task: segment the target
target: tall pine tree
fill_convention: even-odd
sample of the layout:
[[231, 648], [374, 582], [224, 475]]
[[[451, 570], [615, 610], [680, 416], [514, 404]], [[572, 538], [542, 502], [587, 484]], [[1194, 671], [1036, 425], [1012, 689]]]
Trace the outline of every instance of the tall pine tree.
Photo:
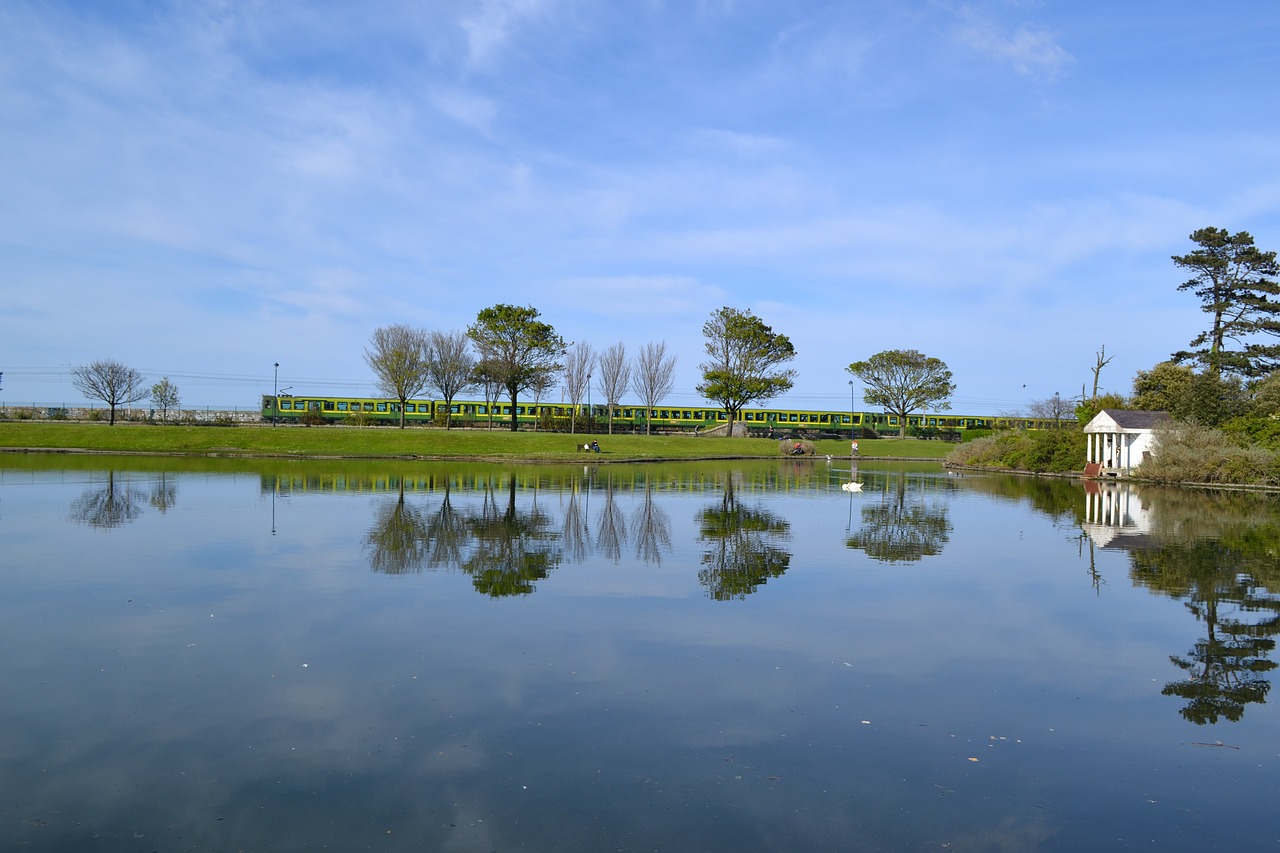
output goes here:
[[1178, 287], [1180, 291], [1191, 290], [1202, 302], [1202, 310], [1213, 318], [1210, 327], [1190, 342], [1192, 349], [1173, 353], [1174, 362], [1192, 361], [1202, 364], [1211, 374], [1233, 373], [1249, 377], [1263, 376], [1280, 366], [1280, 343], [1259, 342], [1258, 335], [1280, 337], [1280, 286], [1275, 279], [1280, 273], [1275, 252], [1264, 252], [1255, 247], [1253, 238], [1247, 231], [1231, 235], [1225, 230], [1208, 227], [1193, 232], [1189, 238], [1200, 246], [1191, 253], [1171, 258], [1177, 266], [1193, 271], [1193, 277]]

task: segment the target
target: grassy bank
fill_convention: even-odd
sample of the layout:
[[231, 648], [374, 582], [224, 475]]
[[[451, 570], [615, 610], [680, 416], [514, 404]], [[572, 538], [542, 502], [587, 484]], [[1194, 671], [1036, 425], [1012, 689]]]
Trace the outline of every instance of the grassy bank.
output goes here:
[[[779, 443], [768, 439], [676, 436], [611, 435], [582, 436], [560, 433], [463, 430], [279, 426], [240, 426], [230, 427], [84, 424], [9, 422], [0, 424], [0, 449], [62, 450], [113, 453], [178, 454], [236, 456], [382, 458], [405, 457], [568, 461], [587, 458], [577, 447], [594, 437], [601, 444], [601, 454], [589, 454], [596, 461], [638, 461], [667, 459], [779, 457]], [[861, 457], [941, 459], [952, 446], [936, 441], [882, 439], [860, 441]], [[818, 455], [849, 456], [849, 441], [832, 439], [811, 442]]]

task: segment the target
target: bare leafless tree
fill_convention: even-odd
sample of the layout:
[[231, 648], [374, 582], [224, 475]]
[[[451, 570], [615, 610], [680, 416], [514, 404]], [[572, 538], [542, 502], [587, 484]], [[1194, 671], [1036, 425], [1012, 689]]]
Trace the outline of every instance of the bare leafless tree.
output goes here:
[[150, 392], [144, 385], [143, 375], [135, 369], [113, 360], [101, 360], [73, 368], [71, 372], [73, 386], [88, 399], [102, 401], [110, 407], [109, 424], [114, 424], [116, 408], [122, 405], [127, 405], [147, 397]]
[[565, 359], [564, 374], [565, 389], [568, 395], [571, 408], [571, 433], [576, 431], [576, 416], [584, 397], [589, 393], [589, 385], [595, 360], [594, 350], [589, 343], [579, 342], [569, 348]]
[[405, 403], [408, 398], [417, 396], [426, 388], [428, 380], [427, 369], [428, 336], [427, 332], [402, 325], [394, 325], [375, 329], [365, 353], [365, 361], [374, 372], [380, 393], [397, 398], [400, 404], [400, 428], [405, 428]]
[[605, 398], [608, 409], [608, 432], [612, 434], [613, 417], [622, 397], [628, 389], [631, 383], [632, 368], [628, 360], [625, 345], [620, 342], [605, 350], [597, 359], [599, 374], [599, 387]]
[[483, 359], [477, 362], [474, 373], [475, 385], [483, 392], [488, 423], [488, 429], [493, 430], [493, 411], [497, 398], [503, 387], [498, 368], [492, 363]]
[[470, 341], [464, 331], [443, 332], [433, 331], [428, 334], [426, 373], [429, 387], [436, 391], [445, 404], [446, 428], [451, 428], [452, 407], [454, 398], [476, 387], [476, 360], [470, 351]]
[[1040, 400], [1035, 400], [1028, 403], [1027, 412], [1030, 417], [1047, 420], [1051, 419], [1055, 421], [1055, 425], [1060, 426], [1062, 420], [1074, 418], [1074, 402], [1069, 398], [1063, 398], [1058, 393], [1050, 397]]
[[667, 357], [665, 341], [658, 343], [648, 343], [642, 347], [636, 361], [632, 379], [634, 391], [647, 408], [646, 419], [646, 434], [650, 434], [652, 410], [673, 390], [676, 360], [675, 355]]
[[1096, 355], [1096, 364], [1092, 370], [1093, 374], [1093, 384], [1091, 400], [1096, 400], [1098, 396], [1099, 380], [1101, 371], [1114, 357], [1105, 357], [1105, 343]]

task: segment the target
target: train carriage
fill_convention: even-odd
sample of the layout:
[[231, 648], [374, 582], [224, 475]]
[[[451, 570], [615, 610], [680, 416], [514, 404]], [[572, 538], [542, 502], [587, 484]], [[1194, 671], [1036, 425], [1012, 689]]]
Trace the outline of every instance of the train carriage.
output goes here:
[[[262, 419], [284, 423], [321, 420], [332, 423], [399, 424], [401, 404], [395, 399], [294, 394], [262, 397]], [[737, 420], [751, 435], [769, 435], [777, 432], [856, 433], [864, 429], [895, 433], [901, 427], [898, 416], [889, 413], [748, 407], [740, 411]], [[715, 407], [658, 407], [653, 409], [625, 404], [613, 409], [614, 429], [699, 433], [727, 423], [727, 412]], [[447, 417], [454, 426], [509, 425], [512, 414], [511, 403], [499, 401], [454, 400], [448, 408], [443, 401], [415, 399], [404, 403], [404, 420], [410, 424], [443, 424]], [[1052, 419], [943, 413], [910, 414], [905, 425], [910, 434], [951, 437], [972, 429], [1049, 429], [1061, 423]], [[592, 414], [597, 425], [609, 420], [609, 407], [601, 405], [575, 407], [561, 403], [526, 402], [515, 406], [516, 422], [525, 427], [564, 428], [574, 419], [580, 421]]]

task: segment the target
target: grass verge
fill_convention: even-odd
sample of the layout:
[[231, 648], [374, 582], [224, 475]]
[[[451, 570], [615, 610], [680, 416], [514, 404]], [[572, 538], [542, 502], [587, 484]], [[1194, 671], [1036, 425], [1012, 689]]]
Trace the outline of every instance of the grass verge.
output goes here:
[[[75, 451], [130, 454], [168, 454], [233, 456], [379, 458], [413, 457], [559, 461], [592, 459], [599, 462], [727, 458], [764, 458], [780, 456], [779, 443], [770, 439], [675, 436], [603, 435], [586, 436], [561, 433], [463, 430], [280, 426], [238, 426], [234, 427], [82, 424], [9, 422], [0, 424], [0, 449]], [[861, 458], [941, 459], [953, 446], [943, 442], [908, 439], [859, 440]], [[815, 454], [849, 457], [848, 440], [813, 440]], [[593, 437], [601, 444], [601, 454], [585, 453], [578, 448]]]

